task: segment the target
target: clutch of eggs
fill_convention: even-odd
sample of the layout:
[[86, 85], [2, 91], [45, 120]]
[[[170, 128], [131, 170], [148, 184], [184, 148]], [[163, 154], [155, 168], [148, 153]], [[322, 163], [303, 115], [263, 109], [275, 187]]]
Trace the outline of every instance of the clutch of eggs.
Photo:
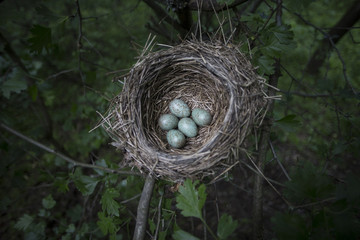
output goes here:
[[[192, 112], [189, 107], [183, 100], [179, 99], [175, 99], [169, 103], [169, 107], [171, 114], [162, 114], [159, 119], [158, 123], [161, 129], [168, 131], [167, 136], [167, 140], [170, 145], [175, 148], [181, 148], [185, 145], [186, 141], [185, 137], [195, 137], [198, 133], [198, 126], [205, 126], [210, 124], [212, 120], [212, 116], [207, 110], [199, 108], [195, 108]], [[178, 130], [174, 129], [178, 127]], [[177, 118], [181, 118], [180, 120]]]

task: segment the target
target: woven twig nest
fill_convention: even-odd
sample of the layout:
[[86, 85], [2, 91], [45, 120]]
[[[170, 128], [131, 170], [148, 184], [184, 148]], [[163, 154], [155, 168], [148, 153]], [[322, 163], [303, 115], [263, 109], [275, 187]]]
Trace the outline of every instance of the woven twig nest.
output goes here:
[[[163, 177], [176, 181], [186, 177], [201, 177], [220, 173], [238, 159], [239, 148], [252, 127], [258, 125], [266, 107], [267, 102], [263, 92], [264, 79], [256, 74], [253, 67], [243, 54], [233, 47], [227, 46], [219, 42], [206, 43], [193, 40], [184, 42], [179, 45], [143, 55], [124, 78], [124, 84], [122, 92], [113, 99], [109, 110], [103, 121], [102, 125], [114, 140], [113, 145], [123, 150], [125, 154], [124, 162], [131, 166], [135, 166], [142, 172], [151, 173], [157, 177]], [[213, 118], [211, 125], [199, 128], [199, 134], [194, 138], [188, 138], [185, 147], [178, 149], [174, 149], [167, 143], [166, 134], [158, 125], [158, 120], [161, 114], [169, 113], [169, 103], [176, 98], [185, 101], [191, 109], [196, 107], [207, 109], [211, 114]]]

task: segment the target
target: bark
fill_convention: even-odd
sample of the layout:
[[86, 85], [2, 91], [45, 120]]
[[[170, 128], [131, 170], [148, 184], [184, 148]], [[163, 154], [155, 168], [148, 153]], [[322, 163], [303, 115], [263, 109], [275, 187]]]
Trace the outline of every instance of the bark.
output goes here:
[[360, 1], [356, 0], [354, 2], [344, 14], [342, 18], [325, 34], [325, 38], [322, 40], [312, 56], [309, 61], [306, 68], [306, 72], [313, 75], [317, 75], [319, 72], [319, 70], [325, 61], [327, 57], [328, 52], [332, 49], [334, 45], [338, 43], [339, 41], [360, 18]]
[[147, 223], [149, 207], [152, 194], [155, 182], [155, 179], [149, 175], [148, 175], [145, 181], [145, 182], [140, 200], [138, 206], [137, 211], [136, 224], [134, 233], [133, 240], [141, 240], [145, 238]]
[[[271, 128], [273, 123], [273, 119], [274, 99], [269, 103], [268, 114], [264, 120], [263, 125], [261, 129], [261, 133], [259, 143], [259, 147], [257, 159], [257, 168], [261, 173], [255, 175], [254, 186], [253, 204], [252, 215], [253, 219], [252, 220], [253, 225], [252, 234], [252, 240], [259, 240], [263, 239], [263, 188], [264, 180], [263, 175], [265, 167], [266, 155], [269, 148], [268, 143], [270, 139]], [[269, 76], [269, 84], [276, 88], [278, 84], [278, 80], [281, 75], [281, 68], [280, 61], [278, 58], [275, 63], [275, 73]], [[282, 25], [282, 12], [281, 10], [282, 0], [277, 0], [278, 6], [276, 12], [276, 22], [278, 26]], [[273, 88], [268, 88], [268, 96], [272, 96], [276, 95], [276, 90]]]
[[[253, 219], [252, 218], [253, 228], [253, 235], [252, 239], [255, 240], [263, 239], [263, 189], [264, 179], [261, 174], [256, 174], [255, 177], [254, 184], [253, 209], [252, 213]], [[258, 170], [263, 173], [265, 168], [266, 154], [269, 148], [268, 143], [270, 136], [271, 129], [273, 122], [273, 116], [274, 100], [272, 100], [269, 107], [267, 116], [264, 120], [259, 142], [259, 147], [257, 159], [257, 164]], [[275, 65], [275, 73], [269, 77], [269, 84], [276, 87], [278, 82], [278, 78], [281, 76], [279, 60]], [[275, 95], [275, 89], [270, 88], [268, 92], [269, 96]]]

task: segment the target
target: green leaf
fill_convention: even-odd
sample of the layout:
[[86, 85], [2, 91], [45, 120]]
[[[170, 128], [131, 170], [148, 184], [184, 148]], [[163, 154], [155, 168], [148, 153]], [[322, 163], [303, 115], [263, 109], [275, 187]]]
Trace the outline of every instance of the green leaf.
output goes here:
[[93, 192], [96, 186], [99, 181], [97, 178], [95, 178], [83, 175], [82, 174], [80, 169], [76, 169], [75, 173], [69, 176], [74, 180], [75, 185], [81, 193], [85, 196], [91, 195]]
[[291, 169], [290, 174], [291, 181], [285, 183], [286, 188], [284, 191], [284, 195], [291, 201], [295, 203], [313, 202], [322, 200], [333, 196], [333, 191], [335, 187], [330, 178], [326, 175], [321, 167], [317, 167], [309, 161], [305, 161]]
[[293, 114], [290, 114], [280, 119], [276, 120], [274, 125], [276, 125], [280, 127], [284, 130], [287, 131], [292, 132], [298, 127], [302, 124], [301, 123], [300, 121], [296, 119], [297, 116]]
[[156, 226], [153, 220], [149, 218], [148, 221], [149, 227], [151, 234], [154, 234], [156, 227]]
[[35, 101], [36, 101], [38, 94], [38, 89], [36, 85], [35, 84], [28, 87], [29, 96], [30, 95], [32, 100]]
[[118, 227], [117, 227], [115, 222], [113, 218], [111, 217], [107, 217], [104, 212], [100, 212], [98, 213], [99, 221], [97, 221], [97, 224], [104, 235], [110, 234], [114, 234], [118, 231]]
[[10, 96], [12, 92], [19, 93], [27, 88], [27, 86], [25, 78], [25, 74], [23, 71], [16, 69], [10, 74], [9, 79], [8, 79], [2, 84], [1, 89], [2, 93], [6, 98], [10, 98]]
[[264, 73], [269, 75], [274, 73], [274, 66], [275, 60], [274, 59], [264, 55], [262, 56], [261, 56], [257, 59], [257, 63], [259, 67], [260, 72], [258, 73], [263, 74], [265, 74]]
[[185, 231], [181, 230], [178, 230], [173, 233], [172, 238], [175, 240], [200, 240], [200, 239]]
[[234, 221], [231, 216], [227, 215], [228, 214], [223, 214], [220, 219], [218, 224], [217, 233], [218, 237], [221, 239], [227, 239], [235, 230], [238, 226], [238, 221], [236, 220]]
[[70, 224], [69, 224], [68, 228], [66, 230], [67, 233], [74, 233], [76, 230], [76, 228], [74, 224], [72, 223]]
[[48, 196], [42, 199], [42, 204], [45, 209], [51, 209], [56, 205], [56, 201], [53, 199], [51, 194], [48, 195]]
[[287, 240], [291, 239], [294, 240], [298, 240], [309, 239], [308, 233], [309, 231], [304, 218], [298, 215], [290, 214], [284, 213], [286, 214], [278, 213], [271, 219], [271, 220], [273, 224], [273, 228], [275, 232], [278, 239], [281, 240]]
[[181, 210], [182, 210], [182, 215], [186, 217], [196, 217], [202, 219], [202, 208], [205, 202], [206, 198], [206, 194], [205, 192], [206, 188], [204, 184], [201, 184], [198, 189], [197, 191], [195, 187], [198, 183], [199, 182], [195, 180], [194, 185], [190, 179], [187, 179], [184, 183], [184, 185], [179, 188], [179, 194], [176, 198], [177, 204], [176, 206]]
[[120, 196], [120, 194], [118, 190], [114, 188], [107, 188], [102, 196], [101, 201], [102, 206], [102, 210], [108, 214], [108, 215], [112, 215], [119, 216], [119, 210], [120, 206], [119, 203], [113, 198], [116, 198]]
[[17, 222], [14, 227], [19, 230], [21, 230], [26, 231], [32, 223], [34, 219], [34, 218], [27, 214], [24, 214]]
[[51, 30], [50, 28], [39, 25], [33, 25], [33, 26], [30, 30], [30, 31], [32, 35], [28, 40], [28, 41], [30, 45], [30, 51], [40, 54], [44, 48], [48, 50], [51, 45], [52, 41], [51, 34]]

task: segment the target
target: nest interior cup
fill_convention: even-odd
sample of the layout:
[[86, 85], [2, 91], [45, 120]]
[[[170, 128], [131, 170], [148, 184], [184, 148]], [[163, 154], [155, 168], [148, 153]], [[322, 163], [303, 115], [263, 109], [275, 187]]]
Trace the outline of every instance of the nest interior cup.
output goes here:
[[[142, 172], [151, 173], [158, 177], [163, 177], [175, 181], [187, 177], [201, 177], [215, 174], [228, 166], [238, 158], [239, 148], [251, 127], [256, 126], [263, 115], [267, 102], [263, 93], [264, 79], [256, 74], [254, 68], [242, 53], [235, 48], [227, 46], [219, 42], [204, 43], [193, 40], [184, 42], [176, 46], [150, 53], [140, 57], [138, 61], [124, 78], [124, 84], [122, 92], [113, 99], [107, 116], [105, 116], [102, 125], [114, 140], [113, 145], [123, 150], [125, 154], [124, 160], [127, 165], [135, 166]], [[178, 149], [172, 148], [166, 141], [166, 132], [159, 127], [158, 122], [161, 114], [170, 113], [169, 103], [176, 98], [183, 100], [191, 109], [198, 108], [206, 109], [211, 113], [212, 121], [210, 125], [199, 128], [199, 134], [193, 138], [187, 138], [185, 147]]]

